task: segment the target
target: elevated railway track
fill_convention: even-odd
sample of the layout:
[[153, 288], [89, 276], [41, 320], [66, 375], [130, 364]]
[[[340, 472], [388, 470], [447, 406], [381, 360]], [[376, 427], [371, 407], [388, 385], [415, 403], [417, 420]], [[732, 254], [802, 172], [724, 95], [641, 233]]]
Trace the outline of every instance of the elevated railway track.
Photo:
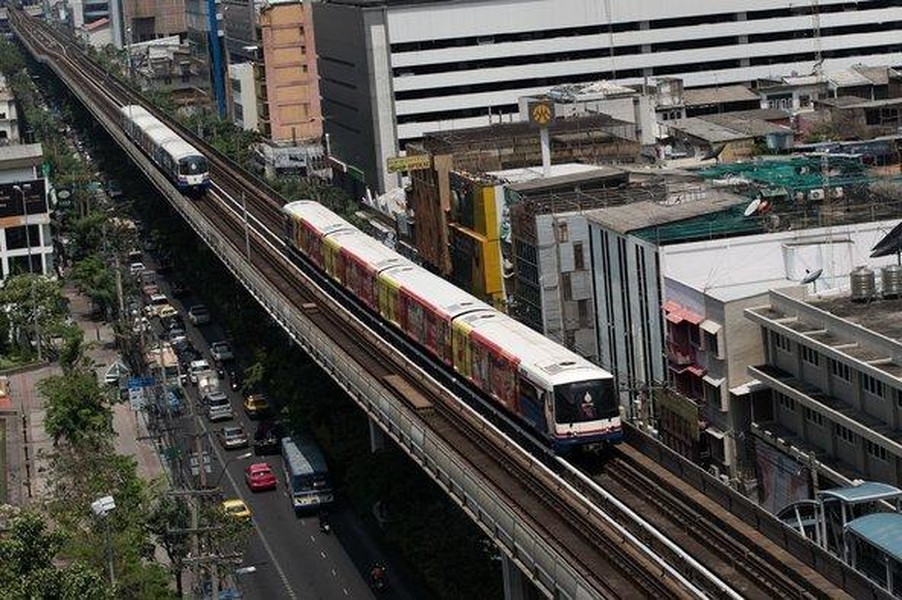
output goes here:
[[[503, 432], [504, 423], [494, 424], [459, 399], [468, 392], [407, 342], [373, 317], [314, 269], [289, 258], [282, 236], [281, 198], [258, 179], [242, 171], [198, 137], [152, 107], [148, 107], [209, 158], [213, 186], [204, 199], [193, 203], [171, 199], [204, 239], [283, 327], [347, 390], [353, 399], [434, 478], [546, 595], [586, 598], [790, 597], [809, 598], [843, 598], [844, 592], [799, 561], [786, 563], [768, 554], [766, 542], [751, 544], [716, 516], [700, 509], [690, 493], [629, 458], [629, 448], [613, 453], [605, 465], [592, 465], [589, 477], [550, 455], [513, 431]], [[12, 10], [13, 27], [33, 55], [49, 64], [108, 129], [117, 127], [119, 106], [144, 100], [85, 57], [63, 34], [34, 19]], [[305, 336], [287, 311], [296, 314], [344, 353], [345, 368], [387, 389], [401, 403], [422, 440], [385, 419], [385, 412]], [[431, 442], [455, 454], [454, 469], [436, 464], [423, 449]], [[510, 522], [487, 518], [484, 507], [489, 500], [503, 502], [509, 510]], [[461, 494], [460, 481], [477, 478], [477, 490]], [[142, 168], [160, 188], [163, 184], [146, 158]], [[529, 531], [529, 537], [512, 539], [518, 527]], [[537, 561], [544, 554], [554, 555], [554, 561]], [[141, 158], [132, 147], [131, 156], [140, 164]], [[623, 502], [630, 504], [634, 511], [622, 510]]]

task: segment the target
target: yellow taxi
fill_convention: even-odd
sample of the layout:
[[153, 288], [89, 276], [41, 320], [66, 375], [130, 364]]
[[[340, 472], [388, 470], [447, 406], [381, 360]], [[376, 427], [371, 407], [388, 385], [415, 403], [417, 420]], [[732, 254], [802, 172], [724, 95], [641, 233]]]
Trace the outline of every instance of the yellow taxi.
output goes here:
[[254, 419], [262, 417], [269, 413], [269, 405], [265, 396], [261, 394], [251, 394], [246, 397], [244, 401], [244, 409], [249, 418]]
[[248, 520], [252, 517], [252, 512], [246, 503], [240, 499], [235, 498], [233, 499], [228, 499], [222, 502], [222, 510], [229, 516], [237, 519]]

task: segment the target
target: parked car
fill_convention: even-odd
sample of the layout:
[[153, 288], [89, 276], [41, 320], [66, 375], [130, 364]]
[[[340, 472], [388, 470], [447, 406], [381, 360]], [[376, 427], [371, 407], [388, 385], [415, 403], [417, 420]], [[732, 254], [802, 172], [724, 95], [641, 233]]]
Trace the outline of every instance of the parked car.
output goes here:
[[164, 320], [175, 316], [179, 314], [177, 310], [172, 306], [168, 304], [161, 307], [157, 312], [157, 316], [162, 320]]
[[160, 320], [163, 327], [167, 332], [174, 328], [186, 329], [185, 322], [180, 313]]
[[252, 513], [250, 509], [244, 501], [240, 499], [228, 499], [223, 501], [221, 506], [226, 515], [241, 520], [248, 520], [252, 518]]
[[253, 446], [253, 450], [256, 455], [266, 455], [279, 454], [281, 447], [281, 440], [284, 435], [284, 428], [278, 423], [270, 421], [263, 421], [258, 425], [254, 435]]
[[196, 385], [198, 382], [198, 374], [210, 370], [210, 366], [207, 360], [202, 359], [190, 361], [189, 368], [189, 380], [191, 383]]
[[146, 305], [144, 309], [146, 316], [150, 317], [159, 316], [161, 309], [165, 307], [170, 307], [168, 299], [164, 294], [158, 293], [153, 293], [148, 298]]
[[222, 447], [227, 450], [231, 449], [244, 448], [248, 446], [248, 437], [244, 430], [241, 426], [227, 426], [217, 431], [217, 437]]
[[218, 391], [214, 391], [204, 395], [203, 400], [207, 407], [207, 412], [208, 420], [212, 422], [232, 419], [233, 415], [228, 396], [224, 392]]
[[196, 326], [204, 325], [210, 323], [211, 319], [209, 311], [204, 305], [198, 304], [190, 307], [188, 311], [188, 318], [191, 323]]
[[248, 466], [245, 470], [245, 479], [249, 489], [253, 492], [276, 489], [277, 479], [269, 464], [265, 463], [256, 463]]
[[129, 267], [130, 274], [133, 276], [137, 276], [141, 274], [145, 269], [145, 265], [141, 262], [132, 262]]
[[174, 344], [187, 339], [187, 334], [185, 330], [178, 327], [174, 327], [169, 330], [167, 336], [170, 344]]
[[251, 394], [245, 398], [243, 406], [246, 413], [250, 419], [257, 419], [269, 414], [269, 404], [264, 394]]
[[220, 362], [226, 362], [234, 359], [234, 355], [228, 342], [222, 341], [217, 341], [210, 344], [210, 351], [213, 359]]

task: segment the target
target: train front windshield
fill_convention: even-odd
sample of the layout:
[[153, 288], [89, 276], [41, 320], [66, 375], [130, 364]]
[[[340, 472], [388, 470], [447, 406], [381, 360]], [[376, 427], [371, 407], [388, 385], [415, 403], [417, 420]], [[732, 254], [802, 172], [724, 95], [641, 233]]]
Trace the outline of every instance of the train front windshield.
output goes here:
[[557, 423], [566, 424], [583, 422], [609, 418], [618, 414], [617, 398], [614, 389], [613, 379], [601, 379], [576, 382], [555, 387], [555, 419]]
[[207, 160], [201, 156], [193, 156], [191, 157], [182, 159], [180, 162], [180, 166], [179, 171], [180, 175], [198, 175], [206, 173], [208, 170]]

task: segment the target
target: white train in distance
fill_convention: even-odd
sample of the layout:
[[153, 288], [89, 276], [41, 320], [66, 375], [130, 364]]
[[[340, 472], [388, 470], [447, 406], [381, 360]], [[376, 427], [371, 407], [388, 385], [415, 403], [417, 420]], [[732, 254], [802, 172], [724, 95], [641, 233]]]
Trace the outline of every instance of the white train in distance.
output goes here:
[[120, 108], [123, 128], [127, 134], [174, 184], [183, 193], [190, 196], [198, 197], [204, 194], [210, 185], [208, 162], [205, 156], [142, 106], [134, 105], [127, 105]]
[[320, 204], [312, 201], [297, 201], [284, 205], [286, 240], [296, 260], [306, 260], [343, 287], [364, 306], [491, 399], [493, 403], [531, 429], [557, 452], [564, 453], [581, 446], [618, 443], [624, 435], [613, 375], [384, 246]]

